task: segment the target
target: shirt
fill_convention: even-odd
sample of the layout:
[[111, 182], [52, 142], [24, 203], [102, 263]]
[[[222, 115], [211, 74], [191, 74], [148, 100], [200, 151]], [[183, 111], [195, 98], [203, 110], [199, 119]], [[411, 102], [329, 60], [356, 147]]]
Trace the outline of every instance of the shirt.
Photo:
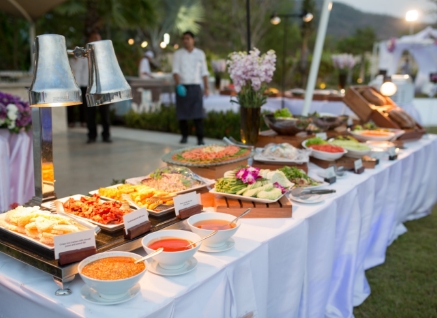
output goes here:
[[152, 78], [148, 75], [142, 74], [145, 73], [151, 74], [151, 70], [149, 60], [146, 58], [142, 58], [141, 63], [140, 61], [139, 72], [139, 77], [143, 79], [148, 79]]
[[174, 53], [173, 62], [173, 74], [178, 74], [180, 79], [180, 83], [188, 85], [191, 84], [202, 84], [202, 77], [209, 75], [206, 63], [205, 53], [202, 50], [195, 48], [190, 52], [183, 48], [178, 50]]
[[88, 59], [86, 58], [70, 58], [70, 65], [77, 84], [80, 87], [87, 87], [88, 85], [89, 78], [88, 67]]

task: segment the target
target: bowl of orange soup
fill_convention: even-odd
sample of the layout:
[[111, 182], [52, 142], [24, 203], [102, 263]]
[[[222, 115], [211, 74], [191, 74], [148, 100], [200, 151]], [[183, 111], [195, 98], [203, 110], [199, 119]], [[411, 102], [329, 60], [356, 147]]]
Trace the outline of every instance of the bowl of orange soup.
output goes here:
[[78, 266], [78, 271], [81, 277], [87, 285], [97, 291], [101, 297], [108, 300], [121, 298], [127, 294], [130, 289], [138, 283], [146, 271], [146, 262], [141, 262], [137, 264], [133, 263], [142, 256], [134, 253], [118, 251], [110, 251], [93, 255], [81, 261]]
[[229, 224], [230, 222], [235, 219], [235, 216], [229, 214], [213, 212], [205, 212], [207, 213], [202, 213], [191, 216], [187, 221], [191, 231], [203, 237], [209, 234], [214, 230], [218, 230], [218, 233], [202, 242], [206, 246], [215, 248], [219, 248], [227, 243], [225, 242], [234, 235], [238, 229], [240, 225], [239, 221], [235, 222], [231, 227]]
[[159, 248], [163, 248], [165, 251], [151, 258], [156, 261], [157, 261], [162, 268], [172, 270], [176, 270], [183, 267], [186, 261], [192, 257], [198, 250], [202, 242], [195, 244], [197, 245], [186, 248], [190, 243], [194, 243], [202, 238], [198, 235], [189, 231], [179, 230], [159, 230], [161, 231], [154, 232], [147, 235], [142, 239], [142, 243], [143, 247], [148, 254], [153, 252]]

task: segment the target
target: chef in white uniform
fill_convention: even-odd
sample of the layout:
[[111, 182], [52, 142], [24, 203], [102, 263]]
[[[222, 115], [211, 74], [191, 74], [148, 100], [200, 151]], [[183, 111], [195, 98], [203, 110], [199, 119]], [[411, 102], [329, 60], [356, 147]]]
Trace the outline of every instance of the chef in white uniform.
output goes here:
[[[187, 143], [188, 137], [188, 120], [193, 120], [195, 125], [198, 145], [203, 145], [204, 130], [203, 125], [203, 118], [206, 116], [203, 108], [203, 95], [208, 96], [209, 92], [208, 78], [209, 74], [207, 68], [205, 55], [203, 51], [193, 46], [195, 41], [193, 32], [188, 31], [183, 34], [183, 47], [175, 52], [173, 59], [173, 75], [176, 86], [176, 110], [182, 136], [181, 143]], [[203, 93], [201, 85], [203, 81]]]
[[143, 79], [152, 79], [154, 78], [151, 73], [151, 68], [150, 63], [153, 59], [154, 58], [154, 54], [151, 50], [147, 50], [144, 55], [140, 63], [139, 70], [139, 77]]

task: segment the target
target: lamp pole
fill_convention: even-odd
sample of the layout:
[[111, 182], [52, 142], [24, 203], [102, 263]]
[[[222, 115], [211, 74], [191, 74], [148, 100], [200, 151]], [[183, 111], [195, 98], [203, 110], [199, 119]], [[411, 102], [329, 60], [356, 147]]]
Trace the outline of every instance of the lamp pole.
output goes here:
[[247, 32], [247, 52], [249, 53], [251, 49], [251, 42], [250, 17], [250, 0], [246, 0], [246, 14]]
[[281, 91], [282, 95], [281, 104], [281, 108], [285, 108], [285, 98], [284, 96], [285, 88], [286, 65], [285, 67], [286, 60], [286, 56], [287, 36], [287, 25], [289, 17], [285, 15], [284, 28], [283, 34], [284, 32], [283, 41], [283, 45], [282, 64], [282, 80]]

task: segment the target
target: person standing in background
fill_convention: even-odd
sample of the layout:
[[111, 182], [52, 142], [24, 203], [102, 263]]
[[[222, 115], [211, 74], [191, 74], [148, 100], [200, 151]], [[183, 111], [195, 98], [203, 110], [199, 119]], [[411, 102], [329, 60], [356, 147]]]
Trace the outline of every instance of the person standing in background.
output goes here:
[[154, 78], [151, 73], [151, 63], [154, 57], [154, 53], [150, 50], [149, 50], [147, 51], [146, 51], [140, 63], [139, 70], [139, 77], [143, 79], [152, 79]]
[[[96, 142], [97, 135], [97, 131], [96, 116], [97, 109], [99, 109], [100, 116], [102, 127], [103, 125], [102, 138], [103, 142], [107, 143], [111, 143], [112, 141], [110, 137], [110, 116], [109, 105], [108, 104], [95, 107], [87, 107], [87, 113], [88, 139], [87, 143], [90, 144]], [[88, 43], [102, 40], [98, 32], [94, 32], [89, 36]], [[85, 101], [85, 95], [83, 95]]]
[[208, 72], [205, 55], [203, 51], [194, 47], [195, 40], [193, 32], [188, 31], [183, 33], [183, 47], [175, 52], [173, 59], [173, 75], [176, 86], [176, 112], [179, 123], [182, 136], [180, 143], [185, 144], [188, 140], [188, 120], [194, 120], [196, 131], [198, 145], [204, 145], [203, 139], [204, 135], [203, 118], [206, 116], [203, 108], [203, 101], [201, 84], [203, 78], [203, 95], [207, 97], [209, 94]]
[[88, 84], [88, 60], [84, 58], [70, 58], [69, 60], [71, 68], [75, 77], [77, 85], [80, 87], [82, 93], [83, 101], [81, 105], [67, 107], [67, 121], [70, 128], [74, 128], [76, 121], [76, 115], [77, 109], [79, 112], [79, 117], [80, 123], [82, 127], [86, 127], [87, 124], [86, 115], [87, 108], [85, 96]]

